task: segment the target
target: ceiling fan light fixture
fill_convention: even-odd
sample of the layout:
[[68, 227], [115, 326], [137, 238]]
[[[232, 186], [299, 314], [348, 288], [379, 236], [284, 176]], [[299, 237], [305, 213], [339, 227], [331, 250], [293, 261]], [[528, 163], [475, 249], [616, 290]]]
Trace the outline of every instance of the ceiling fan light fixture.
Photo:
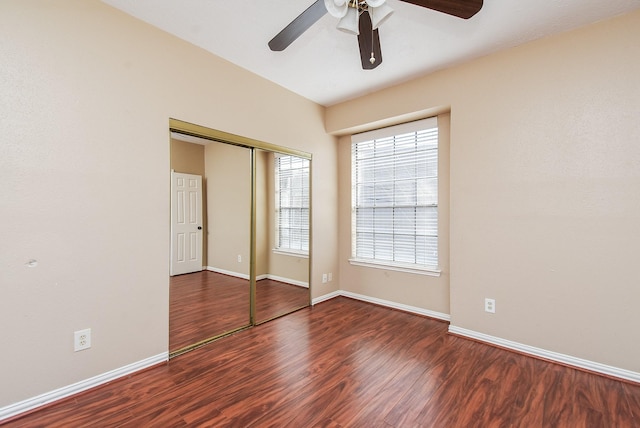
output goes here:
[[348, 0], [324, 0], [325, 6], [328, 12], [334, 17], [340, 19], [346, 15], [348, 11]]
[[350, 7], [347, 11], [345, 16], [341, 18], [337, 25], [338, 29], [347, 33], [357, 35], [359, 34], [359, 11], [355, 8]]
[[376, 29], [393, 14], [394, 10], [387, 4], [382, 4], [381, 6], [377, 7], [370, 6], [368, 10], [371, 17], [372, 24], [372, 28]]
[[371, 8], [372, 7], [378, 7], [382, 6], [385, 2], [387, 0], [365, 0], [366, 4]]

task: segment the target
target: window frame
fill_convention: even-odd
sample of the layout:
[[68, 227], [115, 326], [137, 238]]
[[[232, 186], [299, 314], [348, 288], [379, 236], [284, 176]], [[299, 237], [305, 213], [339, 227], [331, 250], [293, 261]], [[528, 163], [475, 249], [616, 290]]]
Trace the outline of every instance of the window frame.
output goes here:
[[[277, 254], [293, 255], [305, 258], [309, 258], [310, 236], [310, 160], [305, 158], [293, 155], [274, 153], [274, 197], [275, 201], [274, 218], [275, 235], [273, 252]], [[282, 191], [281, 188], [281, 160], [284, 158], [293, 158], [302, 163], [302, 167], [289, 169], [292, 170], [301, 171], [302, 175], [301, 179], [301, 185], [294, 188], [298, 190], [302, 190], [302, 192], [296, 196], [290, 195], [289, 203], [292, 198], [299, 198], [300, 206], [283, 208], [281, 204]], [[289, 224], [284, 228], [290, 230], [296, 229], [301, 232], [299, 240], [300, 248], [294, 248], [282, 245], [282, 237], [281, 233], [283, 228], [281, 224], [282, 215], [281, 214], [283, 210], [297, 210], [306, 211], [306, 216], [299, 216], [302, 220], [301, 225], [297, 227]], [[288, 177], [294, 180], [294, 177]]]
[[[361, 266], [433, 276], [440, 276], [441, 272], [440, 263], [441, 263], [439, 230], [440, 226], [439, 193], [439, 171], [438, 167], [440, 155], [440, 135], [437, 117], [429, 118], [357, 134], [351, 136], [351, 169], [352, 173], [351, 184], [351, 247], [351, 257], [349, 261], [351, 265]], [[436, 257], [436, 264], [409, 263], [383, 259], [385, 260], [358, 256], [358, 222], [357, 213], [362, 207], [358, 202], [357, 186], [363, 184], [365, 180], [357, 183], [357, 169], [360, 168], [362, 174], [362, 159], [360, 159], [360, 165], [356, 166], [355, 149], [356, 144], [374, 144], [379, 140], [386, 140], [393, 137], [393, 156], [398, 156], [396, 146], [400, 144], [395, 140], [398, 136], [435, 129], [436, 138], [435, 143], [436, 162], [435, 188], [431, 187], [431, 192], [435, 191], [435, 202], [427, 206], [435, 208], [436, 216], [435, 235], [428, 235], [435, 239]], [[394, 185], [392, 201], [389, 206], [382, 205], [381, 208], [389, 208], [395, 213], [397, 196]], [[414, 210], [428, 205], [420, 205], [418, 201], [418, 190], [417, 186], [413, 192], [416, 199], [412, 206]], [[413, 237], [419, 236], [417, 230], [419, 226], [413, 225]], [[397, 259], [399, 251], [394, 248], [392, 259]], [[418, 173], [414, 172], [413, 180], [418, 181]], [[401, 179], [394, 176], [392, 182], [395, 183]], [[395, 238], [397, 228], [394, 224], [393, 234]], [[371, 249], [376, 248], [373, 243]], [[375, 234], [375, 224], [373, 228]]]

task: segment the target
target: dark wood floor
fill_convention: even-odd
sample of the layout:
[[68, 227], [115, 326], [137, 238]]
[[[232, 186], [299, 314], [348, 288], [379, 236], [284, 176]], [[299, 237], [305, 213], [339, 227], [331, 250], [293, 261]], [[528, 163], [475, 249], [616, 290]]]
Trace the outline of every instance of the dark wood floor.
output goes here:
[[9, 427], [179, 427], [183, 426], [212, 427], [528, 427], [640, 427], [640, 386], [560, 366], [448, 334], [446, 323], [340, 297], [235, 334], [173, 359], [168, 363], [79, 395], [10, 423]]
[[256, 322], [259, 323], [290, 312], [301, 307], [310, 305], [310, 300], [309, 289], [304, 287], [289, 284], [269, 279], [263, 279], [256, 282]]
[[249, 320], [249, 281], [239, 278], [206, 271], [170, 277], [169, 349], [173, 351], [248, 324]]
[[[249, 280], [207, 271], [170, 277], [170, 315], [169, 350], [174, 351], [212, 337], [217, 336], [249, 324]], [[265, 279], [257, 282], [256, 289], [256, 320], [260, 322], [309, 304], [309, 289], [276, 281]]]

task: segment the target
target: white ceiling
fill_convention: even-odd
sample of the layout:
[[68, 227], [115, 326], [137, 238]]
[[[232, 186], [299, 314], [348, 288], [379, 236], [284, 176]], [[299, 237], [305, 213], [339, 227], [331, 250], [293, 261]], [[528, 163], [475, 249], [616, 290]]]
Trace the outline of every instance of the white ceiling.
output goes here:
[[356, 37], [335, 29], [336, 19], [327, 14], [282, 52], [271, 52], [266, 43], [315, 1], [308, 0], [101, 0], [106, 3], [172, 34], [322, 105], [327, 106], [390, 86], [452, 65], [549, 35], [565, 31], [640, 8], [640, 0], [485, 0], [482, 10], [468, 21], [396, 0], [386, 1], [396, 11], [379, 29], [384, 62], [374, 70], [362, 70]]

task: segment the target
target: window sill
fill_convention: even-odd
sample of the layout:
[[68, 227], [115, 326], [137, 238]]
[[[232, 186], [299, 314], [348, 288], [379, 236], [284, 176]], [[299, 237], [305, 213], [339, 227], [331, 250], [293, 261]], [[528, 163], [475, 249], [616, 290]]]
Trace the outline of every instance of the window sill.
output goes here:
[[376, 261], [357, 259], [348, 259], [351, 265], [375, 268], [380, 269], [410, 273], [436, 277], [441, 277], [441, 269], [438, 267], [416, 267], [412, 265], [394, 264]]
[[291, 250], [273, 249], [273, 253], [276, 254], [288, 256], [293, 257], [305, 258], [308, 259], [309, 257], [308, 253], [303, 252], [299, 252]]

